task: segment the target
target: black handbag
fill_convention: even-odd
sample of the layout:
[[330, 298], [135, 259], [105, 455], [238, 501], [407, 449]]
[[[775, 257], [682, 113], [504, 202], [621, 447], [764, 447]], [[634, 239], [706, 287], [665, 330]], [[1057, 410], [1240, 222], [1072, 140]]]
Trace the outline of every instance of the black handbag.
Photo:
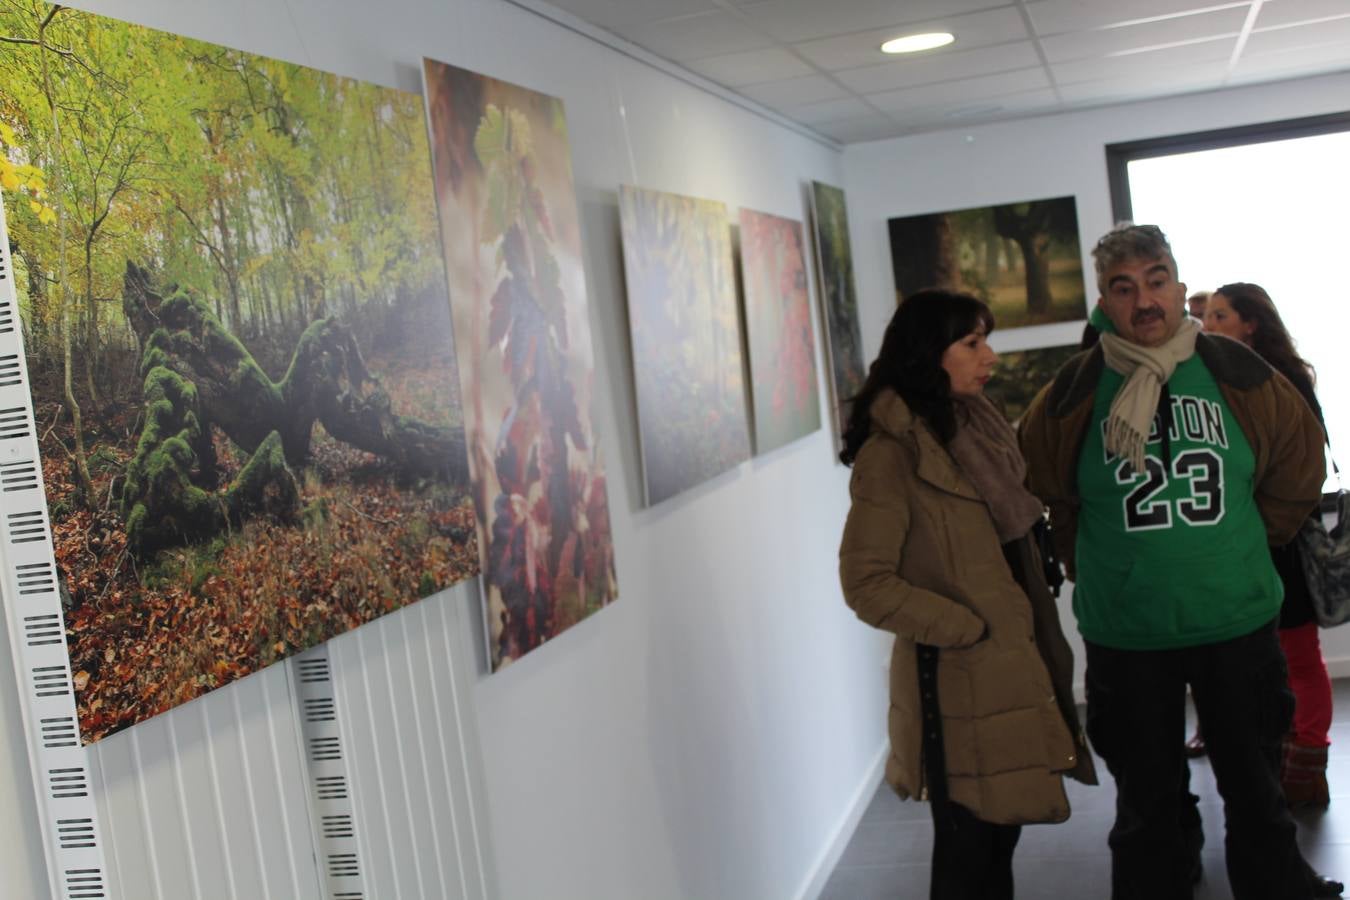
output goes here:
[[1329, 530], [1320, 511], [1305, 521], [1296, 538], [1309, 597], [1318, 624], [1326, 629], [1350, 621], [1350, 498], [1344, 490], [1337, 490], [1334, 501], [1335, 522]]

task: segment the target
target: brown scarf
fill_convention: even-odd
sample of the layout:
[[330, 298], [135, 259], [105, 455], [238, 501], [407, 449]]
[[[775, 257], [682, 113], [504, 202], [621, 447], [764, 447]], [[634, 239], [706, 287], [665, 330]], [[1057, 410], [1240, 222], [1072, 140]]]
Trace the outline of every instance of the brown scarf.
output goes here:
[[958, 429], [947, 447], [963, 474], [967, 477], [988, 506], [1002, 544], [1024, 536], [1042, 515], [1042, 503], [1025, 489], [1026, 463], [1020, 451], [1014, 430], [989, 400], [982, 395], [971, 397], [954, 397]]

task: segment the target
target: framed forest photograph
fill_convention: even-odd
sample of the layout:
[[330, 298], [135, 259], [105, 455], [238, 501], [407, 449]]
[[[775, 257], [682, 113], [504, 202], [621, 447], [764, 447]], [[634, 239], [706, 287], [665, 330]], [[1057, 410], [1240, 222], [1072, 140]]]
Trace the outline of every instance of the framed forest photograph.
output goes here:
[[1051, 381], [1061, 366], [1081, 349], [1077, 344], [1067, 345], [1001, 353], [984, 391], [1012, 424], [1017, 422], [1025, 412], [1031, 401], [1042, 388]]
[[924, 287], [939, 287], [972, 293], [990, 306], [1000, 330], [1084, 319], [1088, 313], [1075, 198], [1070, 196], [889, 219], [888, 228], [897, 301]]
[[801, 222], [741, 208], [739, 222], [745, 322], [750, 373], [755, 453], [765, 453], [821, 428], [815, 359], [815, 344]]
[[421, 97], [63, 7], [17, 0], [0, 7], [0, 167], [41, 459], [82, 739], [93, 742], [476, 574], [479, 567], [446, 282], [440, 251]]
[[732, 249], [726, 208], [723, 203], [622, 185], [619, 200], [624, 263], [646, 504], [655, 505], [729, 470], [751, 456]]
[[847, 403], [862, 387], [866, 374], [860, 331], [856, 290], [844, 192], [838, 188], [814, 180], [811, 184], [811, 205], [815, 248], [831, 388], [836, 434], [841, 437], [847, 424]]
[[563, 103], [559, 99], [426, 58], [424, 77], [443, 250], [449, 279], [465, 409], [469, 463], [479, 542], [483, 550], [483, 597], [492, 669], [512, 662], [615, 600], [618, 593], [605, 472], [594, 428], [594, 363], [580, 231]]

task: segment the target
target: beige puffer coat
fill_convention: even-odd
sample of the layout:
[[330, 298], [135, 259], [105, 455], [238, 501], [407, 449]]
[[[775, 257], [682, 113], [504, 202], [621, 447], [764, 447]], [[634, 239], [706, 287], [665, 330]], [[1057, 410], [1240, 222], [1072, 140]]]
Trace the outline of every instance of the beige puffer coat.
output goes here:
[[845, 599], [863, 621], [896, 634], [890, 669], [888, 780], [901, 796], [927, 799], [920, 735], [921, 717], [915, 642], [939, 646], [938, 683], [949, 797], [986, 822], [1010, 824], [1063, 821], [1070, 814], [1061, 776], [1065, 772], [1089, 784], [1097, 780], [1079, 727], [1071, 694], [1072, 658], [1032, 542], [1024, 538], [1018, 546], [1034, 599], [1017, 583], [1004, 556], [988, 508], [931, 431], [893, 391], [886, 390], [872, 404], [873, 431], [856, 458], [851, 483], [852, 503], [840, 550], [840, 574]]

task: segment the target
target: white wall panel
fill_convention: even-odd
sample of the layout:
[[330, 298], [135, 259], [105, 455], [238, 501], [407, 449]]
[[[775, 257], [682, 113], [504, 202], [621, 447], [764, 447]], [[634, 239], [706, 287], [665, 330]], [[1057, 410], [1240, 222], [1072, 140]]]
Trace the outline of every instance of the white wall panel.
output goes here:
[[392, 614], [329, 643], [335, 691], [352, 784], [358, 838], [369, 897], [402, 900], [414, 898], [479, 898], [487, 896], [484, 863], [477, 844], [467, 768], [476, 755], [454, 692], [473, 665], [471, 650], [454, 630], [459, 620], [453, 609], [476, 600], [470, 587], [460, 587]]
[[316, 900], [322, 896], [314, 864], [300, 747], [285, 666], [275, 666], [90, 746], [89, 753], [105, 840], [110, 886], [116, 898], [181, 898], [259, 898], [263, 900]]

